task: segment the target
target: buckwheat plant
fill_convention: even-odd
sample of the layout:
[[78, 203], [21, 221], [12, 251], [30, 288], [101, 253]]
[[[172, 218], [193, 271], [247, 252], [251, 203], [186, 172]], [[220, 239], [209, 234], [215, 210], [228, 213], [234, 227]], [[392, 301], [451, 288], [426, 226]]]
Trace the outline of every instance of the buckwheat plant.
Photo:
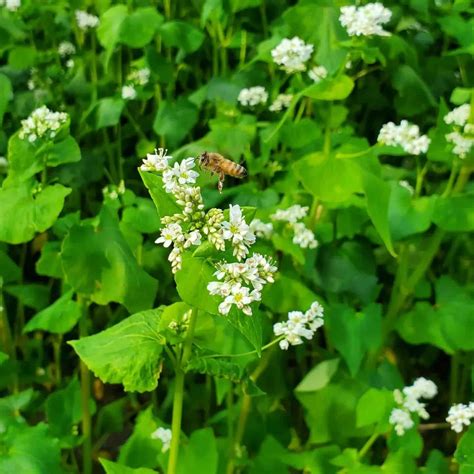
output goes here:
[[34, 110], [29, 117], [21, 122], [22, 127], [19, 133], [19, 138], [26, 140], [32, 143], [37, 141], [39, 139], [51, 139], [55, 137], [58, 131], [68, 120], [68, 114], [61, 112], [54, 112], [45, 106], [43, 106]]
[[452, 131], [445, 135], [446, 140], [453, 145], [452, 152], [461, 159], [464, 159], [469, 154], [474, 143], [474, 124], [469, 122], [471, 112], [471, 108], [470, 104], [464, 104], [454, 109], [444, 116], [444, 122], [452, 127]]
[[363, 6], [358, 7], [354, 6], [345, 6], [341, 8], [341, 13], [339, 20], [342, 26], [346, 29], [349, 36], [371, 36], [375, 35], [380, 36], [387, 36], [391, 34], [384, 30], [382, 26], [390, 21], [392, 15], [391, 11], [383, 6], [383, 4], [378, 2], [374, 3], [369, 3]]
[[400, 146], [407, 154], [414, 155], [418, 155], [427, 153], [430, 143], [430, 139], [425, 135], [420, 135], [420, 131], [418, 125], [410, 124], [407, 120], [402, 120], [399, 125], [389, 122], [381, 127], [378, 137], [378, 142], [391, 146]]
[[451, 425], [451, 429], [457, 433], [461, 433], [465, 427], [469, 427], [473, 418], [474, 420], [474, 402], [470, 402], [469, 405], [463, 404], [462, 403], [456, 404], [450, 407], [446, 421]]

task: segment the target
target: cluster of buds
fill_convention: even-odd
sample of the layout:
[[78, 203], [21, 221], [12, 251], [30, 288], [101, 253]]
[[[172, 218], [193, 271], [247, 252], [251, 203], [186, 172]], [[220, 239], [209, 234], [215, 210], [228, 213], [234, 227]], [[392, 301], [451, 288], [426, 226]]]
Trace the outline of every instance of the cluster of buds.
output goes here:
[[346, 30], [349, 36], [370, 36], [374, 35], [379, 36], [387, 36], [391, 34], [384, 30], [382, 26], [390, 21], [392, 15], [391, 11], [383, 6], [383, 4], [378, 2], [374, 3], [369, 3], [363, 6], [345, 6], [341, 8], [341, 14], [339, 18], [340, 23]]
[[246, 315], [252, 315], [252, 309], [250, 305], [254, 302], [261, 300], [261, 291], [266, 284], [274, 282], [274, 274], [278, 270], [271, 260], [258, 253], [254, 253], [253, 255], [242, 262], [232, 262], [234, 263], [221, 262], [216, 265], [216, 271], [214, 274], [218, 281], [210, 282], [207, 287], [210, 294], [221, 296], [223, 300], [218, 309], [221, 314], [227, 315], [233, 304]]
[[19, 133], [19, 139], [26, 139], [32, 143], [39, 139], [53, 139], [62, 125], [65, 124], [68, 119], [68, 114], [61, 112], [53, 112], [47, 106], [43, 106], [34, 110], [27, 119], [21, 121], [22, 128]]
[[272, 57], [275, 63], [288, 73], [300, 72], [306, 69], [306, 63], [310, 58], [313, 52], [314, 46], [311, 44], [306, 44], [300, 37], [293, 37], [292, 39], [286, 38], [281, 41], [271, 52]]
[[238, 102], [243, 106], [253, 107], [257, 105], [266, 103], [268, 98], [268, 94], [263, 86], [253, 86], [255, 87], [245, 88], [240, 91], [238, 97]]
[[474, 402], [470, 402], [469, 405], [463, 404], [462, 403], [456, 404], [450, 407], [446, 421], [451, 425], [451, 429], [457, 433], [461, 433], [464, 427], [470, 426], [472, 418], [474, 420]]
[[192, 310], [188, 310], [187, 312], [183, 314], [179, 321], [175, 320], [171, 321], [168, 326], [168, 328], [177, 334], [182, 334], [186, 332], [190, 321]]
[[317, 330], [324, 325], [324, 309], [319, 303], [315, 301], [308, 310], [304, 313], [300, 311], [292, 311], [288, 313], [288, 320], [274, 324], [273, 329], [274, 334], [278, 337], [282, 337], [279, 343], [281, 350], [287, 350], [290, 345], [294, 346], [302, 344], [304, 339], [311, 340], [314, 336]]
[[146, 68], [136, 69], [131, 71], [128, 75], [126, 80], [126, 84], [122, 88], [121, 95], [124, 100], [135, 100], [138, 94], [137, 88], [141, 88], [148, 84], [150, 77], [150, 69]]
[[453, 131], [445, 135], [446, 140], [454, 145], [452, 150], [459, 158], [464, 159], [469, 154], [474, 143], [474, 124], [468, 122], [471, 114], [471, 109], [470, 104], [464, 104], [449, 112], [444, 118], [445, 123], [453, 127]]
[[270, 106], [269, 109], [272, 112], [279, 112], [289, 107], [293, 98], [293, 94], [279, 94], [277, 97]]
[[171, 442], [172, 436], [172, 432], [171, 430], [167, 428], [160, 427], [155, 430], [155, 431], [151, 433], [150, 437], [155, 440], [158, 440], [162, 442], [162, 450], [161, 448], [162, 453], [164, 453], [169, 450]]
[[389, 122], [383, 125], [378, 136], [378, 142], [390, 146], [401, 146], [405, 152], [411, 155], [419, 155], [427, 152], [430, 144], [430, 139], [425, 135], [420, 135], [420, 130], [418, 126], [410, 123], [406, 120], [402, 120], [399, 125]]
[[428, 399], [432, 399], [438, 392], [436, 384], [430, 380], [422, 377], [417, 379], [411, 386], [404, 387], [402, 391], [396, 389], [394, 392], [394, 399], [399, 407], [393, 409], [390, 415], [389, 423], [393, 425], [397, 435], [402, 436], [405, 432], [413, 427], [415, 422], [412, 417], [413, 412], [423, 419], [428, 419], [429, 415], [425, 408], [426, 404], [419, 401], [421, 398]]
[[76, 21], [79, 28], [84, 31], [98, 27], [100, 21], [98, 17], [81, 10], [76, 10], [75, 13]]

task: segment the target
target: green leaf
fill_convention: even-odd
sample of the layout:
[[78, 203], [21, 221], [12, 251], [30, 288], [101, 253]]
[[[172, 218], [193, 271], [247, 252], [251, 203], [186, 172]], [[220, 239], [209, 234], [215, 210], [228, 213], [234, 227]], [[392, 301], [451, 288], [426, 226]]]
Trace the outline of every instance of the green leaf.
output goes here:
[[280, 272], [273, 284], [266, 286], [262, 296], [263, 303], [276, 313], [286, 313], [290, 311], [297, 310], [306, 311], [316, 299], [316, 294], [310, 289], [298, 280], [286, 276]]
[[357, 426], [360, 427], [376, 424], [378, 424], [378, 431], [383, 432], [389, 429], [388, 419], [391, 411], [395, 404], [393, 393], [394, 392], [384, 389], [371, 388], [363, 394], [358, 403], [356, 410]]
[[20, 71], [26, 69], [33, 67], [35, 63], [37, 55], [37, 52], [35, 48], [30, 46], [16, 46], [9, 51], [8, 56], [8, 65], [14, 70]]
[[11, 285], [4, 288], [6, 292], [14, 296], [24, 305], [39, 311], [48, 305], [50, 293], [50, 289], [48, 285], [34, 283], [28, 284], [24, 283], [20, 285]]
[[214, 377], [227, 379], [239, 384], [245, 377], [245, 374], [243, 366], [237, 363], [221, 359], [194, 357], [185, 367], [186, 372], [192, 372], [210, 375]]
[[218, 454], [217, 443], [213, 432], [211, 428], [205, 428], [193, 432], [190, 437], [187, 444], [183, 446], [179, 459], [177, 472], [180, 474], [197, 474], [201, 473], [212, 474], [217, 474], [218, 464]]
[[160, 33], [164, 43], [167, 46], [172, 46], [180, 48], [186, 53], [191, 53], [199, 49], [204, 40], [204, 33], [190, 24], [182, 21], [171, 21], [163, 24], [160, 29]]
[[158, 472], [151, 469], [145, 468], [132, 468], [110, 461], [103, 458], [99, 458], [100, 463], [104, 469], [106, 474], [155, 474]]
[[[0, 249], [0, 280], [3, 279], [3, 284], [8, 283], [16, 281], [21, 277], [21, 270], [19, 266], [7, 255], [7, 253]], [[1, 288], [1, 282], [0, 285]]]
[[52, 226], [57, 218], [63, 207], [65, 197], [70, 193], [70, 189], [58, 184], [46, 187], [42, 190], [35, 193], [33, 192], [34, 182], [24, 182], [9, 187], [0, 189], [0, 241], [15, 244], [26, 242], [32, 239], [37, 232], [43, 232]]
[[474, 230], [474, 205], [473, 207], [474, 193], [469, 194], [437, 199], [434, 207], [433, 216], [433, 220], [438, 226], [444, 230], [454, 232], [470, 232]]
[[460, 468], [459, 473], [462, 474], [468, 474], [473, 472], [474, 468], [474, 425], [471, 425], [468, 431], [465, 432], [459, 441], [457, 448], [454, 454], [454, 457], [459, 464]]
[[12, 100], [13, 96], [13, 92], [11, 83], [8, 77], [3, 74], [0, 74], [0, 126], [3, 121], [3, 117], [8, 107], [8, 103]]
[[124, 19], [121, 25], [119, 37], [121, 42], [133, 48], [142, 48], [151, 42], [158, 28], [163, 23], [163, 16], [157, 12], [156, 8], [152, 7], [142, 7], [137, 9]]
[[76, 292], [89, 296], [94, 302], [104, 305], [112, 301], [122, 303], [131, 313], [152, 307], [157, 288], [157, 281], [150, 276], [138, 264], [128, 245], [120, 231], [117, 218], [113, 211], [104, 206], [99, 216], [99, 221], [96, 226], [88, 224], [74, 225], [70, 230], [63, 242], [61, 256], [66, 280]]
[[338, 369], [340, 360], [338, 357], [334, 359], [327, 360], [318, 364], [309, 371], [295, 389], [295, 392], [310, 392], [319, 390], [327, 386]]
[[368, 350], [375, 350], [381, 345], [382, 327], [381, 307], [377, 304], [372, 304], [366, 307], [362, 311], [357, 312], [349, 306], [338, 304], [330, 306], [325, 326], [329, 337], [332, 343], [341, 354], [346, 362], [353, 377], [357, 374], [364, 356]]
[[58, 166], [62, 164], [76, 162], [81, 160], [81, 154], [79, 146], [75, 139], [69, 136], [63, 140], [59, 142], [54, 144], [50, 150], [48, 150], [46, 157], [46, 162], [47, 166], [53, 167]]
[[301, 92], [304, 96], [319, 100], [329, 101], [338, 100], [342, 100], [348, 97], [354, 88], [354, 81], [347, 76], [343, 75], [337, 78], [331, 79], [326, 79], [316, 84], [314, 84], [306, 88]]
[[184, 138], [190, 131], [197, 122], [198, 116], [198, 110], [196, 106], [183, 97], [179, 97], [176, 102], [162, 101], [159, 107], [153, 123], [153, 129], [157, 135], [164, 137], [167, 145], [171, 148], [175, 148]]
[[63, 276], [62, 266], [60, 253], [61, 247], [61, 243], [57, 241], [46, 242], [46, 243], [42, 248], [40, 258], [36, 262], [35, 268], [37, 273], [40, 275], [47, 276], [55, 278], [62, 278]]
[[127, 7], [124, 5], [115, 5], [110, 8], [101, 15], [100, 20], [100, 24], [97, 30], [97, 35], [99, 42], [106, 50], [105, 63], [106, 69], [114, 50], [120, 39], [121, 29], [122, 25], [128, 14]]
[[106, 127], [114, 126], [118, 124], [120, 119], [121, 114], [125, 104], [124, 100], [120, 98], [113, 98], [109, 97], [109, 98], [100, 99], [97, 104], [95, 110], [95, 129], [97, 130]]
[[25, 333], [37, 330], [42, 330], [58, 334], [63, 334], [70, 331], [74, 327], [81, 317], [81, 310], [78, 304], [72, 299], [73, 295], [73, 291], [71, 290], [63, 295], [50, 306], [37, 314], [31, 319], [27, 323], [23, 330]]
[[161, 225], [157, 211], [151, 200], [149, 199], [138, 198], [134, 206], [127, 207], [123, 212], [122, 217], [122, 222], [127, 224], [139, 233], [155, 233], [159, 231]]
[[29, 179], [44, 168], [44, 162], [38, 159], [35, 146], [27, 140], [19, 139], [19, 133], [17, 132], [10, 137], [8, 143], [8, 148], [9, 170], [8, 179], [12, 181], [19, 181]]
[[158, 332], [161, 310], [148, 310], [132, 315], [119, 323], [97, 334], [69, 342], [82, 360], [104, 383], [122, 383], [126, 391], [133, 391], [142, 392], [154, 390], [158, 384], [158, 380], [161, 370], [161, 354], [163, 349], [164, 339]]
[[7, 431], [0, 434], [0, 443], [2, 446], [2, 455], [0, 458], [0, 472], [4, 473], [53, 474], [61, 474], [64, 472], [61, 464], [60, 450], [58, 440], [53, 438], [49, 435], [47, 425], [41, 423], [33, 427], [22, 426], [20, 427], [12, 427]]

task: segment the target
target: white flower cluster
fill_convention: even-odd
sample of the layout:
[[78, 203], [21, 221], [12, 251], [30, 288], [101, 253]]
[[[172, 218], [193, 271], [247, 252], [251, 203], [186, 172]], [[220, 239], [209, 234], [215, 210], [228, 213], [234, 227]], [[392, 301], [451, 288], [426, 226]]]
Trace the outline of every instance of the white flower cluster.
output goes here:
[[271, 238], [271, 236], [273, 232], [273, 224], [271, 223], [265, 223], [259, 219], [256, 218], [251, 221], [250, 226], [250, 230], [258, 237], [267, 239]]
[[293, 37], [292, 39], [284, 38], [271, 52], [272, 57], [276, 64], [277, 64], [288, 73], [300, 72], [306, 69], [306, 63], [311, 57], [314, 47], [312, 44], [306, 44], [303, 40], [298, 37]]
[[294, 205], [286, 209], [279, 209], [271, 216], [272, 220], [287, 222], [293, 231], [294, 234], [292, 242], [299, 246], [302, 248], [308, 248], [313, 249], [317, 247], [318, 243], [312, 231], [306, 227], [304, 223], [298, 221], [306, 217], [309, 208], [298, 205]]
[[303, 339], [311, 340], [318, 329], [319, 328], [324, 325], [324, 308], [317, 302], [313, 302], [310, 308], [304, 313], [300, 311], [292, 311], [288, 313], [288, 319], [287, 321], [274, 324], [273, 331], [276, 336], [283, 336], [282, 340], [278, 343], [282, 350], [287, 350], [290, 345], [299, 345], [303, 343]]
[[378, 136], [378, 141], [386, 145], [393, 146], [401, 146], [405, 152], [412, 155], [419, 155], [427, 152], [430, 144], [430, 139], [425, 135], [420, 135], [420, 131], [418, 126], [410, 123], [403, 119], [398, 126], [392, 122], [383, 125]]
[[256, 86], [249, 88], [244, 88], [239, 92], [238, 101], [242, 106], [247, 106], [252, 107], [257, 105], [266, 103], [268, 98], [268, 94], [263, 86]]
[[318, 83], [325, 79], [327, 77], [328, 73], [327, 69], [323, 66], [315, 66], [309, 71], [308, 76], [315, 82], [313, 83]]
[[161, 441], [162, 443], [162, 453], [163, 453], [169, 450], [171, 442], [172, 436], [172, 431], [169, 429], [161, 427], [159, 427], [150, 435], [152, 439], [156, 439]]
[[21, 0], [0, 0], [0, 6], [5, 6], [6, 9], [10, 11], [17, 11], [21, 5]]
[[21, 121], [22, 127], [19, 133], [19, 139], [26, 139], [31, 143], [35, 142], [38, 138], [45, 138], [49, 139], [54, 138], [58, 129], [68, 120], [68, 113], [50, 111], [49, 107], [43, 106], [34, 110], [27, 119]]
[[144, 68], [133, 70], [130, 73], [127, 77], [126, 84], [122, 88], [121, 95], [124, 100], [134, 100], [137, 96], [137, 87], [142, 87], [146, 85], [149, 81], [150, 77], [150, 70], [145, 67]]
[[363, 6], [358, 7], [354, 6], [345, 6], [341, 8], [341, 13], [339, 20], [342, 25], [350, 36], [370, 36], [374, 35], [383, 36], [387, 36], [391, 34], [384, 30], [382, 26], [390, 21], [392, 15], [391, 11], [383, 6], [383, 4], [377, 2], [375, 3], [369, 3]]
[[279, 112], [283, 110], [284, 108], [288, 108], [290, 105], [293, 98], [293, 94], [279, 94], [272, 104], [270, 105], [269, 110], [272, 112]]
[[432, 399], [438, 392], [437, 386], [430, 380], [422, 377], [417, 379], [411, 386], [404, 387], [402, 391], [398, 390], [394, 390], [394, 398], [399, 407], [392, 410], [389, 421], [394, 427], [397, 435], [402, 436], [405, 432], [415, 426], [411, 414], [416, 413], [421, 419], [428, 419], [429, 415], [425, 408], [426, 404], [419, 401], [421, 398], [428, 399]]
[[211, 295], [217, 295], [224, 298], [218, 309], [222, 315], [227, 315], [233, 304], [245, 314], [251, 316], [252, 312], [251, 303], [261, 300], [261, 291], [266, 284], [274, 282], [274, 273], [278, 270], [272, 261], [260, 254], [255, 253], [243, 262], [236, 262], [230, 263], [222, 262], [217, 264], [215, 275], [219, 281], [210, 282], [207, 287], [208, 290]]
[[461, 433], [464, 427], [470, 426], [471, 421], [474, 417], [474, 402], [470, 402], [469, 405], [461, 404], [456, 404], [450, 407], [446, 421], [451, 424], [451, 429], [457, 433]]
[[463, 160], [469, 153], [474, 143], [474, 124], [468, 123], [471, 112], [470, 104], [464, 104], [449, 112], [444, 118], [445, 123], [453, 126], [453, 131], [445, 135], [446, 140], [454, 145], [453, 149], [453, 153]]
[[70, 42], [68, 41], [64, 41], [59, 44], [58, 49], [58, 54], [62, 57], [66, 57], [75, 54], [76, 50], [75, 46]]
[[76, 10], [75, 13], [76, 21], [79, 28], [84, 31], [88, 29], [96, 28], [99, 25], [100, 21], [98, 17], [81, 10]]

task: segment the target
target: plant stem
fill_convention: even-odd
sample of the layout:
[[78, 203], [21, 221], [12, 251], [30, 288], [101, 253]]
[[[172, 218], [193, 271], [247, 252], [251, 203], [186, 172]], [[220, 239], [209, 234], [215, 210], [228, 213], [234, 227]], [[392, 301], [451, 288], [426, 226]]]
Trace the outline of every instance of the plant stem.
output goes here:
[[362, 459], [367, 453], [370, 449], [379, 436], [379, 433], [375, 432], [371, 435], [371, 436], [359, 451], [357, 455], [357, 459]]
[[53, 349], [55, 369], [56, 386], [59, 387], [61, 383], [62, 374], [61, 365], [61, 348], [63, 337], [61, 334], [53, 337]]
[[177, 359], [175, 385], [172, 416], [172, 436], [171, 440], [167, 474], [175, 474], [177, 468], [182, 415], [184, 389], [185, 367], [192, 353], [192, 346], [198, 313], [197, 308], [193, 308], [190, 319], [189, 326], [187, 332], [186, 338], [183, 344], [182, 357]]
[[[85, 364], [81, 359], [80, 364], [80, 374], [81, 396], [82, 418], [83, 452], [83, 474], [92, 474], [92, 450], [91, 427], [91, 416], [89, 404], [91, 392], [90, 379], [90, 372]], [[78, 302], [82, 310], [82, 315], [79, 321], [79, 332], [81, 338], [86, 337], [88, 332], [87, 327], [87, 317], [88, 313], [87, 308], [87, 303], [82, 297], [78, 296]]]
[[[16, 366], [16, 353], [15, 346], [7, 315], [5, 309], [3, 298], [3, 280], [0, 276], [0, 346], [2, 350], [7, 354]], [[19, 389], [18, 384], [18, 373], [15, 367], [12, 378], [13, 380], [12, 384], [11, 391], [14, 394], [18, 393]]]

